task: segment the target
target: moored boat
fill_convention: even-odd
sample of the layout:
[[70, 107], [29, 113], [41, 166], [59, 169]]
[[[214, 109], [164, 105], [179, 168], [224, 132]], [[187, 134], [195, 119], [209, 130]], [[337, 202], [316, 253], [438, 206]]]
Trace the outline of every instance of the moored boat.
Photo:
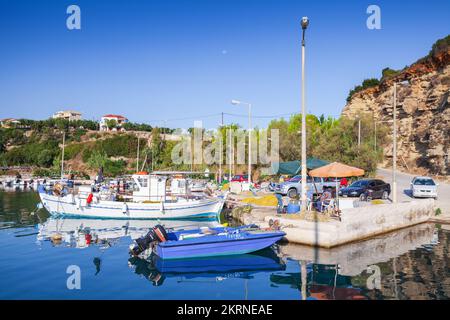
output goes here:
[[149, 231], [145, 237], [136, 240], [136, 245], [131, 248], [131, 254], [138, 255], [151, 247], [154, 253], [162, 259], [180, 259], [230, 255], [243, 254], [255, 252], [271, 246], [285, 236], [284, 232], [277, 230], [263, 230], [254, 225], [249, 225], [233, 228], [227, 227], [205, 228], [167, 232], [161, 226], [157, 226]]
[[106, 193], [92, 192], [89, 186], [87, 190], [80, 188], [78, 193], [70, 192], [65, 189], [54, 189], [48, 193], [43, 186], [39, 186], [38, 191], [43, 205], [49, 213], [56, 216], [61, 215], [76, 217], [122, 219], [181, 219], [204, 218], [216, 218], [221, 211], [226, 197], [172, 197], [166, 196], [166, 177], [156, 176], [145, 174], [137, 174], [133, 176], [134, 183], [132, 195], [120, 195], [114, 190], [110, 190]]

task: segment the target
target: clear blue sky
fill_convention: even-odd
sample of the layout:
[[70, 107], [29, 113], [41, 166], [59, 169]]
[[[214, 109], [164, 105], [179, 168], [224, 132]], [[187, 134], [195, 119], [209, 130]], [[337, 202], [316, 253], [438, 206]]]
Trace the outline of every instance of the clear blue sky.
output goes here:
[[[343, 108], [349, 89], [368, 77], [378, 77], [384, 67], [401, 68], [427, 54], [434, 41], [450, 33], [450, 0], [366, 1], [201, 0], [184, 1], [166, 0], [39, 0], [0, 0], [0, 117], [43, 119], [60, 109], [73, 109], [81, 111], [86, 119], [99, 119], [104, 113], [118, 113], [127, 116], [131, 121], [162, 125], [159, 120], [198, 117], [206, 127], [214, 127], [221, 121], [219, 116], [201, 117], [224, 112], [246, 115], [246, 108], [229, 105], [229, 100], [236, 99], [252, 102], [254, 116], [285, 114], [300, 110], [300, 18], [306, 15], [312, 19], [307, 34], [307, 106], [311, 113], [338, 116]], [[72, 3], [81, 7], [82, 30], [69, 31], [66, 27], [66, 9]], [[366, 9], [371, 3], [381, 6], [382, 30], [366, 29]], [[193, 119], [167, 122], [170, 127], [192, 127]], [[225, 122], [238, 122], [245, 126], [247, 118], [225, 116]], [[270, 119], [254, 119], [255, 125], [264, 126]]]

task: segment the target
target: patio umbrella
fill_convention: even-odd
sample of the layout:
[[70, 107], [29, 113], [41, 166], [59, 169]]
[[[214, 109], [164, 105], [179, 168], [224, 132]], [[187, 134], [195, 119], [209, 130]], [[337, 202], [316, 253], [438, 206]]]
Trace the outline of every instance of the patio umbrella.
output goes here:
[[337, 178], [357, 176], [361, 176], [365, 173], [363, 169], [358, 168], [350, 166], [338, 162], [334, 162], [319, 168], [309, 171], [309, 175], [313, 177], [332, 178], [336, 178], [336, 194], [338, 206], [339, 207], [338, 189], [339, 189], [338, 185]]

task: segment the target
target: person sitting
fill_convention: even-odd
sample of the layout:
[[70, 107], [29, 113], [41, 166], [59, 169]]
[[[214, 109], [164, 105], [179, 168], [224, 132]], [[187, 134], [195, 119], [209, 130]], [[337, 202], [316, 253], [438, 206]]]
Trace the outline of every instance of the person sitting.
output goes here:
[[348, 186], [348, 182], [346, 178], [344, 176], [340, 181], [340, 187], [344, 187], [344, 188]]
[[322, 208], [323, 204], [328, 204], [332, 198], [332, 195], [330, 191], [329, 190], [325, 190], [322, 194], [319, 199], [315, 204], [318, 211], [322, 212]]

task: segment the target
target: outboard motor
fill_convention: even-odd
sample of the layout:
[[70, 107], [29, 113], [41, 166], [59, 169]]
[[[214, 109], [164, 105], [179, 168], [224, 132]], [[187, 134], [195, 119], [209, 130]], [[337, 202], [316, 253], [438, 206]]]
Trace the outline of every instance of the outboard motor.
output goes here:
[[168, 240], [167, 233], [164, 227], [163, 226], [158, 224], [153, 229], [153, 230], [155, 233], [159, 242], [164, 242]]
[[130, 247], [130, 251], [132, 255], [137, 256], [146, 250], [150, 248], [156, 243], [160, 242], [164, 242], [168, 240], [166, 229], [161, 225], [157, 225], [148, 231], [149, 232], [144, 236], [135, 240], [136, 244], [131, 246]]

